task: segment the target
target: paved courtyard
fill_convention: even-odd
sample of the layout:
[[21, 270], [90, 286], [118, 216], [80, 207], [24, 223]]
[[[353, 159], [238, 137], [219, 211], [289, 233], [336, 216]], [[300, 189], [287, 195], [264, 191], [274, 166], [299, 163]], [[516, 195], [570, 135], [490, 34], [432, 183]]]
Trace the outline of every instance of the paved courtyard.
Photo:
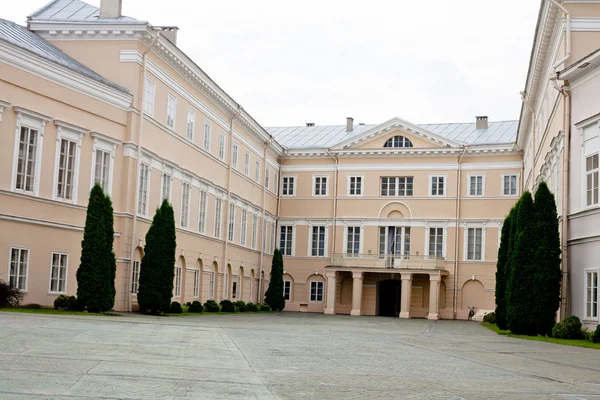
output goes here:
[[328, 316], [296, 313], [175, 317], [124, 316], [120, 317], [48, 316], [11, 313], [0, 313], [0, 399], [161, 399], [270, 398], [469, 399], [600, 399], [600, 351], [509, 338], [497, 335], [473, 322], [410, 320], [376, 317]]

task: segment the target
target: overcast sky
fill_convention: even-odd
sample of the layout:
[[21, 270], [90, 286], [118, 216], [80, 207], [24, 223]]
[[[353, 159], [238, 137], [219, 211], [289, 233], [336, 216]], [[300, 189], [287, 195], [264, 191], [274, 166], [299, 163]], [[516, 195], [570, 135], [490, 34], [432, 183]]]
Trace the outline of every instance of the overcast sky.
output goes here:
[[[380, 123], [395, 116], [417, 123], [470, 122], [477, 115], [488, 115], [491, 120], [518, 119], [520, 107], [519, 92], [524, 86], [540, 0], [430, 0], [426, 1], [334, 0], [283, 1], [279, 0], [232, 1], [164, 0], [123, 0], [123, 14], [158, 25], [175, 25], [180, 28], [178, 44], [188, 55], [263, 126], [301, 125], [311, 121], [318, 125], [344, 124], [347, 116], [355, 117], [355, 122]], [[20, 0], [0, 7], [0, 17], [24, 24], [26, 16], [46, 4], [49, 0]], [[101, 0], [87, 0], [98, 7]]]

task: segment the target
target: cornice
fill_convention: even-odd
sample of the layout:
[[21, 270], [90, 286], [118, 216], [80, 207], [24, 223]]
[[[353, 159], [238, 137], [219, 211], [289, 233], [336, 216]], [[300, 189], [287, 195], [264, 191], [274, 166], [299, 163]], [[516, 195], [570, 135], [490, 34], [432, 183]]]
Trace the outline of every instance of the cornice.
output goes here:
[[[442, 148], [397, 148], [367, 149], [361, 150], [357, 149], [337, 150], [332, 149], [328, 152], [342, 158], [371, 157], [391, 156], [398, 157], [417, 157], [447, 155], [457, 155], [463, 152], [464, 147], [446, 147]], [[512, 144], [504, 145], [476, 145], [471, 147], [467, 147], [467, 154], [472, 155], [517, 155], [521, 152]], [[286, 159], [297, 157], [300, 158], [327, 158], [331, 157], [328, 153], [327, 149], [288, 149], [286, 152]]]

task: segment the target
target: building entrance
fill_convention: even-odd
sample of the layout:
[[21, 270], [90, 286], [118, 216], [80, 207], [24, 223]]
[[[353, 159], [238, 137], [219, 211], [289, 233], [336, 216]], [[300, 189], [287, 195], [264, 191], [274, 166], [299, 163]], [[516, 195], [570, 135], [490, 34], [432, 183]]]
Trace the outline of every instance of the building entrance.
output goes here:
[[378, 283], [378, 315], [381, 316], [398, 317], [400, 312], [401, 292], [401, 280], [385, 280]]

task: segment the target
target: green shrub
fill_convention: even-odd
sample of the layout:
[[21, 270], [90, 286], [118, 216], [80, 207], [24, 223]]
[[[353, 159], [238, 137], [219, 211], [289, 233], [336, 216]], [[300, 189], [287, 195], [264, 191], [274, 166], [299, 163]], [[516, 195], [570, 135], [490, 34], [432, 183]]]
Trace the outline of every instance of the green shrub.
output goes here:
[[260, 304], [260, 311], [270, 311], [272, 310], [270, 306], [268, 304], [264, 303], [262, 304]]
[[187, 303], [189, 304], [188, 311], [191, 313], [201, 313], [203, 312], [203, 308], [202, 304], [198, 301], [194, 301], [191, 303]]
[[283, 310], [285, 306], [284, 289], [283, 272], [284, 268], [282, 255], [279, 249], [275, 249], [273, 257], [269, 284], [268, 289], [265, 294], [265, 304], [268, 304], [271, 309], [279, 311]]
[[177, 314], [181, 314], [183, 311], [182, 307], [180, 303], [175, 301], [176, 302], [172, 302], [170, 306], [170, 313]]
[[221, 311], [224, 312], [228, 313], [232, 313], [236, 311], [236, 309], [235, 305], [231, 301], [226, 299], [227, 300], [222, 300], [220, 303]]
[[20, 303], [23, 297], [23, 293], [15, 286], [8, 282], [0, 280], [0, 308], [11, 307], [17, 307]]
[[80, 306], [80, 305], [75, 296], [60, 295], [55, 299], [54, 304], [54, 309], [58, 310], [79, 311], [83, 311]]
[[206, 312], [219, 312], [220, 310], [220, 306], [213, 300], [209, 300], [204, 304], [204, 308]]
[[581, 328], [582, 328], [582, 324], [580, 320], [577, 316], [572, 316], [567, 318], [563, 321], [559, 323], [555, 324], [552, 330], [552, 336], [556, 338], [563, 339], [584, 339], [585, 335]]
[[597, 326], [594, 332], [592, 333], [590, 338], [593, 343], [600, 343], [600, 325], [597, 325]]
[[246, 303], [247, 310], [253, 312], [259, 311], [258, 305], [250, 302], [248, 303]]
[[244, 301], [238, 301], [234, 303], [239, 312], [245, 312], [249, 311], [248, 306]]
[[491, 312], [486, 314], [485, 314], [483, 318], [483, 322], [486, 323], [492, 324], [496, 324], [496, 314], [495, 312]]
[[21, 307], [21, 308], [28, 309], [40, 309], [45, 308], [42, 305], [34, 303], [28, 303], [30, 304], [26, 304], [22, 306]]
[[188, 313], [189, 311], [189, 306], [188, 308], [187, 304], [188, 303], [184, 304], [180, 307], [182, 307], [182, 313]]

